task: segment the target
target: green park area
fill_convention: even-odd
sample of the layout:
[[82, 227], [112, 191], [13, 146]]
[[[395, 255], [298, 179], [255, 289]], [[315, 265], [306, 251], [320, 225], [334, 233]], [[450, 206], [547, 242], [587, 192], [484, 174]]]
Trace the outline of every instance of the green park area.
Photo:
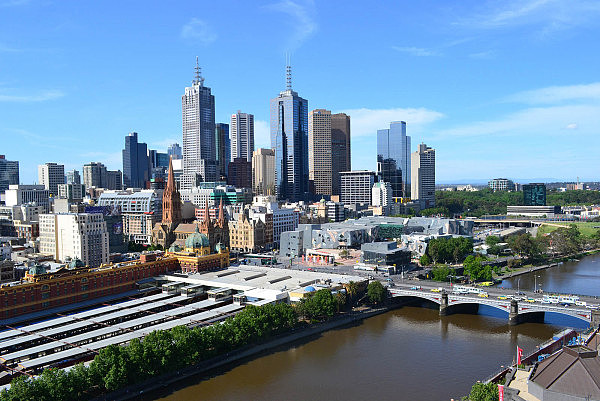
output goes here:
[[600, 222], [556, 222], [542, 224], [538, 229], [538, 236], [547, 234], [556, 230], [559, 228], [564, 227], [568, 228], [570, 225], [575, 224], [577, 227], [581, 235], [585, 237], [593, 237], [600, 229]]

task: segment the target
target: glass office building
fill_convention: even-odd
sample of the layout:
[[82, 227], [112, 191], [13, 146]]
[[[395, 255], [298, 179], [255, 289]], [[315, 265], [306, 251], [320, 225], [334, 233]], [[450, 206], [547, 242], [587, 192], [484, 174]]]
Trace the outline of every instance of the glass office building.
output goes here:
[[411, 174], [410, 170], [411, 162], [411, 137], [406, 135], [406, 122], [401, 121], [390, 123], [390, 129], [377, 130], [377, 172], [379, 181], [388, 182], [392, 185], [393, 198], [409, 197], [411, 184], [410, 180]]
[[546, 188], [545, 184], [541, 183], [532, 183], [530, 184], [523, 185], [523, 205], [528, 206], [546, 206]]

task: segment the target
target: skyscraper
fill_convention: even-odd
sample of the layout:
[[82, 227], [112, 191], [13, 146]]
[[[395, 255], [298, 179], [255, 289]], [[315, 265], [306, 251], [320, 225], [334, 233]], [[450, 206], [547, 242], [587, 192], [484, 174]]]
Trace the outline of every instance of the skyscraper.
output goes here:
[[406, 135], [406, 122], [400, 121], [390, 123], [390, 129], [377, 130], [377, 168], [380, 181], [388, 182], [391, 184], [394, 198], [409, 197], [410, 193], [410, 173], [411, 157], [410, 153], [411, 145], [411, 137]]
[[51, 195], [56, 196], [58, 195], [58, 184], [65, 184], [64, 166], [56, 163], [47, 163], [38, 166], [38, 174], [39, 184], [44, 186], [49, 191]]
[[66, 183], [69, 184], [81, 184], [81, 177], [79, 171], [75, 169], [72, 170], [67, 172], [66, 175]]
[[422, 143], [419, 145], [418, 150], [411, 155], [411, 170], [412, 174], [411, 181], [411, 199], [419, 201], [421, 209], [431, 208], [435, 207], [435, 150]]
[[275, 152], [275, 162], [276, 192], [278, 199], [287, 199], [291, 201], [303, 200], [308, 195], [309, 174], [308, 151], [308, 101], [302, 98], [292, 89], [291, 80], [291, 68], [288, 64], [286, 70], [287, 74], [287, 85], [286, 90], [281, 92], [276, 98], [271, 99], [270, 118], [271, 145]]
[[343, 113], [331, 114], [331, 129], [332, 151], [332, 195], [340, 195], [340, 171], [351, 171], [351, 162], [350, 117]]
[[107, 179], [106, 175], [107, 171], [106, 167], [100, 162], [91, 162], [83, 165], [83, 181], [84, 185], [88, 188], [92, 187], [103, 188], [104, 183]]
[[218, 169], [218, 179], [221, 181], [225, 181], [228, 175], [228, 165], [231, 159], [231, 150], [229, 132], [229, 124], [223, 123], [217, 123], [215, 130], [216, 158]]
[[231, 115], [231, 123], [230, 138], [231, 154], [230, 159], [233, 163], [236, 158], [243, 158], [248, 162], [252, 162], [252, 154], [254, 150], [254, 118], [253, 114], [243, 113], [239, 109], [236, 113]]
[[217, 170], [215, 140], [215, 100], [209, 87], [204, 86], [204, 79], [201, 75], [200, 68], [196, 58], [195, 77], [191, 86], [185, 88], [185, 92], [182, 98], [183, 155], [183, 174], [181, 178], [181, 189], [190, 189], [200, 181], [211, 182], [217, 179]]
[[0, 155], [0, 192], [6, 191], [9, 187], [9, 185], [19, 185], [19, 162], [6, 160], [4, 155]]
[[131, 132], [125, 138], [125, 148], [122, 153], [123, 155], [123, 174], [124, 186], [128, 188], [145, 188], [145, 183], [150, 179], [150, 165], [148, 157], [147, 144], [138, 142], [138, 134], [135, 132]]
[[309, 113], [308, 127], [309, 127], [308, 141], [309, 161], [309, 178], [314, 187], [314, 193], [318, 195], [332, 195], [332, 118], [330, 110], [316, 109]]
[[178, 143], [174, 143], [168, 146], [167, 153], [173, 159], [181, 159], [182, 157], [182, 151], [181, 147]]
[[252, 167], [253, 181], [252, 185], [254, 194], [259, 195], [275, 195], [275, 152], [271, 149], [266, 149], [260, 148], [253, 152]]

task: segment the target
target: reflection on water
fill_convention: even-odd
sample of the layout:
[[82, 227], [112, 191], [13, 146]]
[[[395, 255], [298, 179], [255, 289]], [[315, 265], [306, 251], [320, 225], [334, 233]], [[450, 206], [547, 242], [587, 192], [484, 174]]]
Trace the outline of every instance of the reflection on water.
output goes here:
[[[439, 318], [438, 310], [418, 307], [405, 307], [366, 320], [355, 326], [334, 330], [292, 346], [287, 346], [234, 366], [215, 371], [208, 376], [192, 378], [178, 385], [179, 390], [156, 396], [166, 400], [277, 400], [336, 399], [353, 400], [377, 399], [384, 400], [447, 400], [465, 395], [475, 381], [485, 378], [499, 369], [500, 365], [512, 363], [517, 344], [527, 353], [567, 325], [583, 327], [581, 321], [554, 315], [545, 319], [552, 324], [528, 323], [509, 327], [507, 314], [495, 308], [480, 306], [479, 315], [457, 314]], [[598, 295], [600, 279], [594, 269], [600, 266], [600, 255], [587, 257], [579, 263], [567, 263], [559, 267], [539, 272], [544, 290]], [[521, 288], [534, 288], [534, 275], [523, 275], [520, 282]], [[516, 279], [503, 281], [504, 287], [517, 286]]]

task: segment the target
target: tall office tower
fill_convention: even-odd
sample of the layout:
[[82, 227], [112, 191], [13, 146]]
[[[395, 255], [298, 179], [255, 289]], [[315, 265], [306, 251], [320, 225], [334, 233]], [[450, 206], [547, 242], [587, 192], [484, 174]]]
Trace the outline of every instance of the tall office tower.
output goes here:
[[530, 183], [522, 186], [523, 190], [523, 205], [528, 206], [546, 206], [546, 188], [545, 184], [541, 183]]
[[106, 181], [102, 183], [104, 189], [115, 190], [121, 190], [123, 187], [122, 183], [123, 181], [123, 176], [121, 170], [110, 171], [112, 170], [106, 170]]
[[351, 170], [350, 121], [350, 116], [343, 113], [331, 114], [331, 129], [332, 151], [332, 195], [340, 195], [340, 172]]
[[229, 134], [229, 124], [223, 123], [217, 123], [215, 130], [216, 159], [218, 167], [218, 179], [225, 182], [228, 175], [228, 165], [231, 159], [231, 148]]
[[174, 143], [168, 146], [167, 152], [168, 156], [175, 160], [180, 159], [182, 159], [182, 151], [181, 147], [178, 143]]
[[68, 258], [81, 260], [86, 266], [97, 267], [109, 261], [109, 236], [106, 223], [103, 218], [102, 214], [74, 213], [64, 214], [43, 214], [39, 215], [40, 223], [40, 253], [52, 255], [56, 261], [65, 262]]
[[5, 155], [0, 155], [0, 192], [5, 191], [9, 188], [9, 185], [19, 185], [19, 161], [10, 161], [5, 159]]
[[125, 148], [122, 153], [123, 155], [123, 178], [125, 187], [132, 188], [145, 188], [145, 183], [150, 179], [150, 165], [148, 157], [147, 144], [138, 142], [138, 134], [135, 132], [131, 132], [125, 138]]
[[237, 158], [244, 158], [248, 162], [252, 162], [252, 154], [254, 150], [254, 117], [252, 114], [242, 113], [239, 109], [236, 114], [231, 115], [230, 135], [231, 153], [230, 159], [232, 163]]
[[94, 187], [99, 188], [103, 188], [105, 183], [107, 179], [107, 169], [102, 163], [98, 162], [91, 162], [83, 165], [83, 182], [86, 188]]
[[64, 165], [53, 163], [47, 163], [38, 166], [38, 174], [39, 184], [44, 186], [48, 191], [49, 189], [50, 194], [54, 196], [58, 195], [58, 185], [66, 183], [65, 182]]
[[347, 205], [355, 205], [359, 204], [366, 205], [370, 205], [372, 200], [372, 188], [375, 181], [375, 172], [364, 170], [358, 170], [354, 171], [340, 172], [341, 182], [341, 186], [340, 201]]
[[411, 155], [411, 170], [412, 174], [411, 181], [411, 199], [419, 201], [421, 209], [431, 208], [435, 207], [435, 150], [422, 143], [419, 145], [418, 150]]
[[411, 175], [410, 171], [411, 159], [410, 151], [411, 147], [411, 137], [406, 135], [406, 122], [400, 121], [390, 123], [390, 129], [377, 130], [377, 162], [379, 181], [390, 182], [392, 189], [394, 198], [409, 197], [410, 193], [410, 179]]
[[169, 157], [168, 153], [163, 153], [156, 150], [148, 150], [148, 155], [151, 168], [164, 167], [166, 171], [166, 169], [168, 169], [170, 157]]
[[66, 175], [66, 183], [69, 184], [81, 184], [81, 177], [79, 171], [75, 169], [72, 170], [67, 172]]
[[275, 152], [275, 164], [276, 194], [278, 199], [287, 199], [291, 201], [298, 201], [306, 198], [309, 191], [308, 135], [308, 101], [302, 98], [292, 89], [291, 80], [291, 68], [288, 64], [286, 68], [287, 88], [275, 98], [271, 99], [270, 116], [271, 145]]
[[234, 161], [229, 163], [227, 181], [228, 184], [234, 186], [238, 188], [246, 188], [250, 189], [252, 186], [252, 163], [247, 161], [245, 158], [236, 158]]
[[255, 195], [275, 195], [275, 152], [271, 149], [260, 148], [253, 152], [252, 165], [252, 187]]
[[309, 180], [314, 184], [314, 194], [323, 195], [332, 195], [332, 118], [330, 110], [319, 109], [309, 112], [308, 126], [309, 130], [308, 139], [309, 163]]
[[185, 93], [182, 97], [183, 156], [183, 174], [181, 178], [181, 188], [186, 189], [192, 188], [200, 181], [209, 182], [216, 181], [217, 173], [215, 138], [215, 100], [209, 87], [204, 86], [204, 79], [201, 75], [200, 68], [196, 58], [195, 77], [191, 86], [185, 88]]

